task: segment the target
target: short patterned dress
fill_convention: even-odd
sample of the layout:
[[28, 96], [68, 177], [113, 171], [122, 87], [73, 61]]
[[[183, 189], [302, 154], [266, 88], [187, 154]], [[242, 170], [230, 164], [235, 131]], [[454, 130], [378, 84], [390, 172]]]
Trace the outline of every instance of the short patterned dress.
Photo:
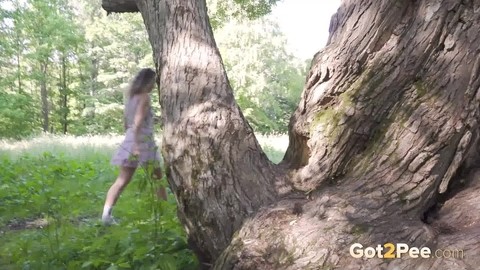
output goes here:
[[140, 101], [139, 95], [135, 95], [130, 98], [125, 107], [125, 113], [127, 128], [125, 138], [111, 159], [111, 164], [127, 167], [133, 167], [135, 168], [139, 166], [152, 165], [155, 167], [159, 166], [160, 157], [158, 153], [158, 148], [155, 143], [153, 135], [153, 115], [150, 103], [150, 96], [148, 102], [148, 110], [144, 120], [141, 125], [139, 134], [141, 135], [139, 149], [140, 153], [138, 157], [133, 156], [134, 138], [134, 131], [133, 127], [135, 115]]

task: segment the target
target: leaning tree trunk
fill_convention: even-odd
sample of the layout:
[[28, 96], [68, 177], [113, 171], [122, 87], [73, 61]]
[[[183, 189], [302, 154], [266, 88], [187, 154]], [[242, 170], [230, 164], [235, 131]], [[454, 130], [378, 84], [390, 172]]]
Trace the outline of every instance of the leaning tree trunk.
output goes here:
[[163, 132], [162, 151], [166, 167], [169, 184], [176, 196], [179, 216], [184, 225], [194, 250], [202, 262], [209, 264], [215, 260], [230, 242], [232, 236], [241, 226], [244, 220], [253, 214], [262, 206], [270, 204], [276, 200], [278, 186], [284, 185], [282, 176], [262, 151], [251, 128], [247, 123], [235, 101], [227, 76], [208, 21], [205, 1], [188, 0], [158, 1], [137, 1], [147, 26], [159, 75], [160, 99], [164, 127]]
[[[300, 104], [290, 122], [290, 144], [283, 162], [278, 166], [271, 164], [263, 153], [234, 100], [209, 24], [204, 0], [139, 0], [138, 7], [144, 18], [159, 73], [160, 99], [165, 126], [162, 149], [168, 172], [169, 183], [177, 198], [179, 215], [196, 252], [205, 264], [210, 263], [218, 269], [475, 269], [480, 262], [475, 256], [480, 247], [480, 205], [474, 193], [480, 188], [479, 173], [473, 167], [479, 160], [477, 151], [480, 90], [480, 1], [456, 0], [415, 1], [379, 0], [345, 0], [331, 22], [328, 46], [314, 57]], [[407, 259], [389, 260], [377, 258], [367, 260], [355, 259], [349, 255], [349, 247], [357, 242], [369, 247], [389, 243], [406, 243], [410, 246], [464, 250], [464, 258]], [[103, 6], [110, 11], [136, 11], [136, 7], [128, 9], [127, 1], [103, 0]]]

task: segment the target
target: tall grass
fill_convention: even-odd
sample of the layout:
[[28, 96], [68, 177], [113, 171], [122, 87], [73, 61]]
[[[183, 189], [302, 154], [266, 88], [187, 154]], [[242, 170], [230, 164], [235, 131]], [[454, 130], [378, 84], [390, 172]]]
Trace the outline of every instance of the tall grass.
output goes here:
[[[154, 185], [166, 185], [166, 180], [154, 182], [145, 171], [139, 170], [130, 187], [125, 190], [115, 207], [114, 214], [120, 218], [120, 226], [105, 227], [100, 224], [99, 220], [106, 192], [118, 173], [118, 169], [109, 163], [112, 154], [124, 137], [119, 135], [74, 137], [70, 136], [45, 135], [20, 141], [2, 140], [0, 146], [0, 269], [146, 269], [185, 270], [198, 268], [198, 262], [188, 247], [184, 231], [176, 215], [176, 202], [171, 193], [167, 202], [157, 200], [154, 195]], [[287, 137], [283, 135], [257, 136], [262, 146], [272, 161], [279, 163], [287, 146]], [[155, 141], [160, 142], [158, 136]]]
[[[107, 156], [112, 155], [114, 150], [116, 149], [123, 139], [123, 135], [103, 135], [81, 136], [56, 135], [46, 134], [41, 136], [18, 141], [14, 140], [0, 140], [0, 154], [6, 154], [13, 159], [26, 155], [36, 156], [41, 155], [46, 152], [56, 154], [61, 154], [67, 157], [81, 159], [89, 158], [93, 155], [101, 154]], [[269, 158], [277, 164], [281, 160], [288, 146], [288, 136], [283, 134], [273, 134], [269, 135], [257, 135], [257, 139]], [[161, 138], [159, 134], [155, 138], [157, 145], [160, 147]]]
[[70, 136], [45, 134], [45, 135], [19, 141], [11, 140], [0, 140], [0, 153], [8, 154], [12, 158], [17, 158], [24, 155], [39, 156], [46, 152], [54, 154], [61, 154], [68, 157], [82, 159], [91, 157], [92, 154], [111, 155], [117, 146], [121, 143], [123, 136], [117, 135], [104, 135], [82, 136]]
[[197, 265], [196, 259], [188, 248], [183, 229], [176, 215], [176, 201], [170, 194], [168, 202], [157, 200], [151, 187], [167, 184], [164, 178], [161, 182], [155, 181], [142, 169], [137, 172], [130, 187], [125, 190], [115, 208], [114, 213], [120, 220], [120, 226], [104, 227], [99, 221], [106, 192], [118, 174], [118, 169], [109, 163], [111, 155], [121, 141], [122, 136], [92, 136], [78, 137], [46, 135], [21, 141], [1, 141], [0, 146], [0, 260], [0, 269], [195, 269]]

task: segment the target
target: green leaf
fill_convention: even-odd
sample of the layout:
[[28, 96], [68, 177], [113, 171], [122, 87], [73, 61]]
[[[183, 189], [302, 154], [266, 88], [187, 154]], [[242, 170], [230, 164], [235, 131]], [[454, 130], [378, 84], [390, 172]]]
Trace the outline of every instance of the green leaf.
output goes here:
[[84, 268], [86, 268], [94, 264], [93, 263], [92, 261], [87, 261], [83, 263], [81, 267]]
[[118, 264], [119, 267], [124, 268], [131, 268], [131, 265], [127, 262], [122, 263]]
[[106, 269], [108, 270], [118, 270], [118, 267], [116, 265], [112, 264], [113, 265], [109, 265], [111, 266]]

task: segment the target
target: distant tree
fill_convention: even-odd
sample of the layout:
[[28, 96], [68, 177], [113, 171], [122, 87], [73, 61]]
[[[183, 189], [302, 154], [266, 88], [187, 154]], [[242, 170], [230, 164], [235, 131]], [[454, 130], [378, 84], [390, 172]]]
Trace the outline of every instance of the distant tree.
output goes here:
[[230, 80], [237, 102], [255, 131], [262, 132], [286, 132], [289, 119], [299, 101], [306, 73], [302, 63], [286, 51], [286, 38], [280, 30], [276, 22], [268, 19], [259, 19], [252, 21], [231, 20], [215, 31], [215, 38], [225, 63], [225, 68]]

